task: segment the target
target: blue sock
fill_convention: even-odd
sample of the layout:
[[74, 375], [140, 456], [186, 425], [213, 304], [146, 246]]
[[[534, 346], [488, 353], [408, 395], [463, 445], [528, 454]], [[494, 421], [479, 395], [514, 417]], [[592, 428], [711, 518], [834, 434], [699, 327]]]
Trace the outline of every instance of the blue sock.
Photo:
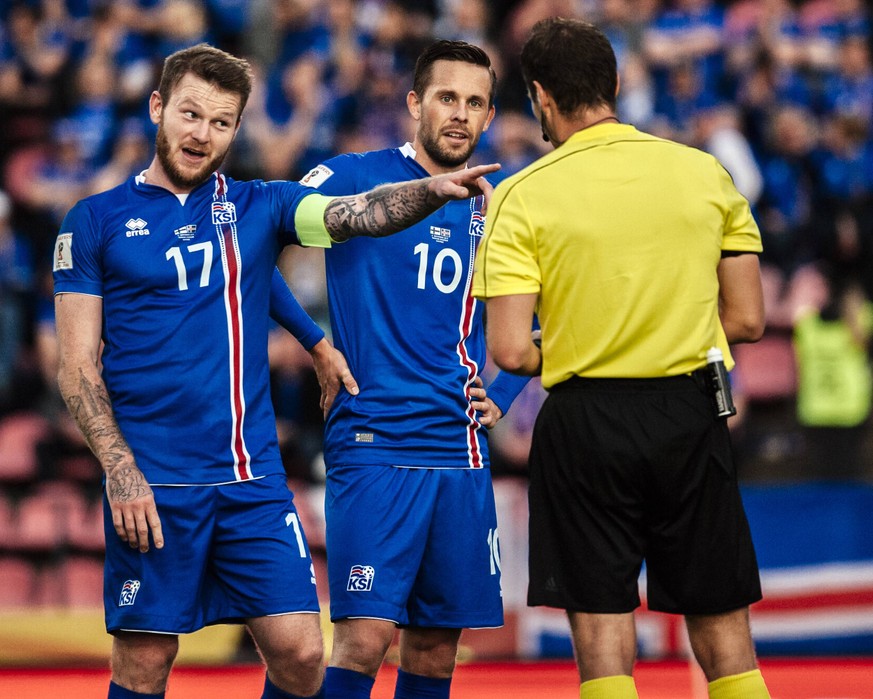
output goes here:
[[[304, 699], [298, 695], [287, 692], [275, 686], [266, 675], [263, 693], [261, 699]], [[316, 694], [307, 697], [307, 699], [324, 699], [324, 686]]]
[[363, 673], [343, 668], [328, 666], [325, 673], [324, 688], [324, 699], [369, 699], [375, 679]]
[[405, 672], [399, 668], [396, 684], [394, 699], [449, 699], [451, 678], [432, 678]]
[[108, 699], [162, 699], [165, 697], [165, 693], [151, 694], [140, 693], [122, 687], [111, 681], [110, 682], [108, 694]]

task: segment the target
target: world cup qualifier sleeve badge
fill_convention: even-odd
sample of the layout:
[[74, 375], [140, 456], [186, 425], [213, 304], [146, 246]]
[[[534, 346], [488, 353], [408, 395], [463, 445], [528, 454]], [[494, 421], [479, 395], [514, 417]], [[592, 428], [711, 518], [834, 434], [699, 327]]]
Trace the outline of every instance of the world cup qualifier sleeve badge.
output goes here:
[[373, 581], [375, 574], [375, 570], [372, 566], [362, 565], [352, 565], [347, 586], [347, 591], [366, 592], [372, 590]]

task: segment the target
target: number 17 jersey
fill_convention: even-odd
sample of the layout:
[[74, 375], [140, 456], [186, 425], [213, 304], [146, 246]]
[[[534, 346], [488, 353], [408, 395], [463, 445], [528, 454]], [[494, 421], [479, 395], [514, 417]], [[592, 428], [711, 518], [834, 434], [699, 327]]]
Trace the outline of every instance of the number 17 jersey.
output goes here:
[[74, 293], [102, 297], [103, 376], [116, 420], [146, 478], [153, 485], [207, 485], [234, 482], [283, 473], [269, 388], [268, 334], [271, 280], [278, 252], [283, 245], [303, 243], [298, 227], [298, 205], [313, 191], [293, 182], [239, 181], [217, 174], [182, 198], [136, 177], [108, 191], [85, 198], [66, 215], [56, 244], [54, 266], [55, 293]]

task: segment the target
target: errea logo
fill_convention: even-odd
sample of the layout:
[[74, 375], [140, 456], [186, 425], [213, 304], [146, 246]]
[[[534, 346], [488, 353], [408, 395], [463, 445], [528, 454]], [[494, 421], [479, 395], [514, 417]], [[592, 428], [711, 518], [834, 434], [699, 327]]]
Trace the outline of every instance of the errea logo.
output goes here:
[[131, 238], [131, 237], [148, 236], [151, 232], [146, 228], [147, 222], [140, 218], [130, 219], [124, 224], [128, 229], [126, 232], [126, 237]]

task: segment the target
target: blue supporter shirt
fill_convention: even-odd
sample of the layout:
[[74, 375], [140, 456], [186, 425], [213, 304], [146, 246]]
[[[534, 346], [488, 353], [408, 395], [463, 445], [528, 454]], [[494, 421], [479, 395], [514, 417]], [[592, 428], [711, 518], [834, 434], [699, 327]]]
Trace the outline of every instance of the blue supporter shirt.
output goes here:
[[[420, 223], [386, 238], [356, 238], [326, 250], [325, 256], [331, 326], [336, 347], [344, 353], [361, 390], [357, 397], [341, 391], [326, 422], [324, 450], [327, 467], [346, 465], [380, 465], [414, 467], [478, 468], [488, 465], [487, 428], [482, 428], [468, 398], [468, 388], [481, 372], [486, 360], [482, 304], [470, 294], [474, 256], [485, 227], [480, 198], [450, 202]], [[411, 144], [401, 148], [338, 156], [313, 169], [302, 181], [326, 194], [360, 193], [384, 183], [408, 181], [429, 175], [415, 160]], [[488, 395], [505, 412], [529, 379], [501, 373], [488, 389]]]
[[314, 236], [303, 241], [294, 220], [298, 205], [312, 190], [290, 182], [236, 181], [218, 174], [183, 198], [134, 176], [114, 189], [81, 200], [64, 219], [55, 248], [55, 293], [78, 293], [103, 297], [103, 374], [117, 422], [146, 478], [153, 484], [219, 484], [283, 473], [270, 394], [267, 347], [271, 282], [278, 252], [284, 244], [330, 244]]

